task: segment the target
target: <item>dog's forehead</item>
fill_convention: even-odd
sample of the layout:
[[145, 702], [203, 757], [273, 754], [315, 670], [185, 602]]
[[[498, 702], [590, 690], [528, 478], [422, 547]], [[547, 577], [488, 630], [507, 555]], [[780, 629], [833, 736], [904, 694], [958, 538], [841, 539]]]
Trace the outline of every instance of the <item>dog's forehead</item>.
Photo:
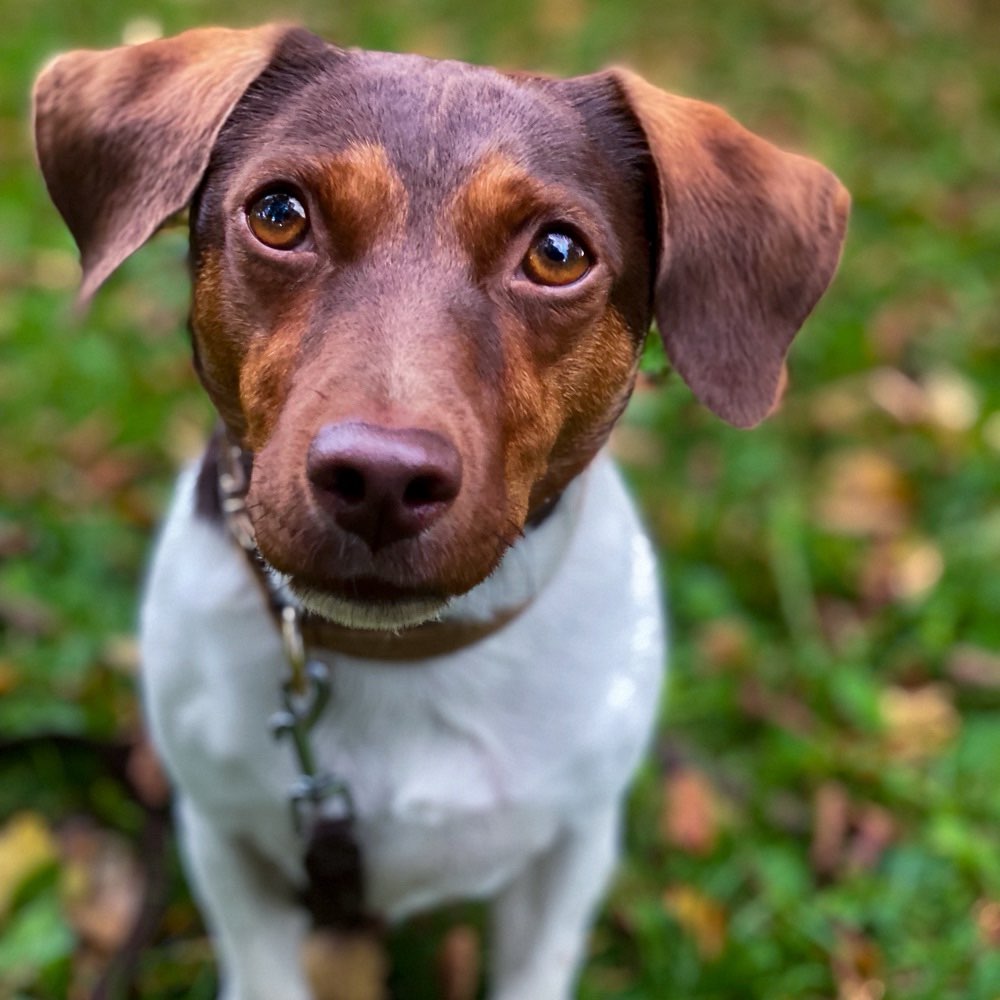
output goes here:
[[410, 189], [450, 187], [482, 160], [500, 157], [547, 176], [565, 180], [591, 172], [593, 152], [579, 113], [541, 80], [507, 75], [491, 68], [412, 55], [330, 48], [321, 61], [314, 61], [305, 80], [299, 76], [296, 89], [262, 87], [253, 95], [251, 112], [258, 125], [252, 131], [258, 149], [301, 149], [307, 143], [311, 154], [336, 154], [353, 145], [379, 146]]

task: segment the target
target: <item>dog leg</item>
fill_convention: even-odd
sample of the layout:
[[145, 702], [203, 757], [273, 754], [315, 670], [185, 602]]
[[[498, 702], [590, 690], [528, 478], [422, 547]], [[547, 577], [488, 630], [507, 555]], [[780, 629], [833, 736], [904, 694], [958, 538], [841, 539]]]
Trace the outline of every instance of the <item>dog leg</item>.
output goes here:
[[617, 804], [589, 816], [587, 820], [563, 832], [553, 845], [529, 866], [503, 891], [492, 906], [493, 938], [491, 945], [491, 1000], [570, 1000], [579, 967], [583, 961], [590, 923], [615, 865], [619, 849], [620, 808]]
[[304, 976], [301, 951], [308, 931], [308, 919], [302, 907], [295, 901], [293, 889], [276, 869], [269, 867], [239, 839], [226, 834], [200, 816], [190, 803], [184, 802], [180, 812], [186, 866], [214, 935], [220, 961], [222, 986], [219, 1000], [308, 1000], [309, 993]]

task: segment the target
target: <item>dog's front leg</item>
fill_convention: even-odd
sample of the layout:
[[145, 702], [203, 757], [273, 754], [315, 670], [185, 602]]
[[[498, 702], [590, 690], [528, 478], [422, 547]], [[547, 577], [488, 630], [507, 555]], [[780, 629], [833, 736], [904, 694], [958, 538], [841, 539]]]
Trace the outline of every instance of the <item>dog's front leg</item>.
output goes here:
[[309, 921], [302, 907], [296, 903], [293, 888], [277, 869], [267, 864], [243, 841], [226, 833], [197, 813], [188, 801], [181, 804], [180, 817], [185, 859], [188, 871], [216, 939], [222, 982], [219, 1000], [308, 1000], [309, 994], [302, 969], [301, 952]]
[[561, 833], [554, 844], [520, 873], [495, 901], [492, 914], [491, 971], [491, 1000], [570, 1000], [576, 976], [583, 959], [590, 923], [617, 860], [621, 808], [617, 804], [587, 815]]

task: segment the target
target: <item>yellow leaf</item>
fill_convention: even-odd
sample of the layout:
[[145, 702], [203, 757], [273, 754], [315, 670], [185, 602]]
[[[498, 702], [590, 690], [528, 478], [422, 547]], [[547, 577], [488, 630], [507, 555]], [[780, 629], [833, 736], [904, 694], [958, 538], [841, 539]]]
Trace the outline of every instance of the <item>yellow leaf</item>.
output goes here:
[[23, 812], [15, 815], [0, 829], [0, 919], [5, 917], [16, 893], [26, 880], [56, 858], [55, 843], [43, 818], [35, 813]]
[[929, 539], [909, 537], [893, 539], [873, 544], [862, 568], [861, 579], [861, 590], [871, 605], [878, 606], [894, 601], [917, 602], [926, 597], [939, 581], [944, 571], [944, 560], [939, 547]]
[[668, 889], [663, 896], [663, 902], [667, 910], [694, 939], [699, 954], [706, 959], [715, 959], [721, 954], [725, 946], [727, 933], [727, 918], [724, 909], [716, 902], [690, 886], [679, 885]]
[[0, 659], [0, 696], [10, 692], [17, 686], [19, 678], [18, 672], [11, 661], [4, 659]]
[[932, 422], [944, 431], [958, 432], [967, 431], [974, 426], [980, 416], [980, 404], [977, 391], [970, 380], [957, 372], [944, 370], [929, 373], [923, 383], [927, 395], [929, 414]]
[[833, 455], [824, 463], [817, 495], [817, 517], [824, 527], [835, 533], [856, 536], [894, 536], [900, 534], [909, 526], [912, 490], [902, 472], [888, 456], [873, 449], [850, 449]]
[[881, 712], [885, 725], [889, 753], [900, 759], [918, 761], [933, 757], [953, 739], [959, 728], [960, 717], [952, 702], [951, 693], [946, 685], [933, 683], [913, 690], [893, 686], [885, 690], [881, 698]]

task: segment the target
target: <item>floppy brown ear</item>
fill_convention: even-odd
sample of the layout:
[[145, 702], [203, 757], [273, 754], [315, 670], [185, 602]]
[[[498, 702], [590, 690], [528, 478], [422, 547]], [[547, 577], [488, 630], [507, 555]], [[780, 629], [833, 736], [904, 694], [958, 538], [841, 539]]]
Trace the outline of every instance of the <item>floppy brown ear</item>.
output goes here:
[[83, 274], [79, 297], [85, 303], [111, 272], [154, 233], [164, 220], [187, 204], [207, 165], [212, 145], [228, 114], [253, 80], [266, 68], [277, 45], [290, 29], [287, 25], [274, 24], [251, 30], [196, 29], [168, 39], [103, 51], [77, 50], [57, 57], [40, 73], [34, 89], [34, 124], [38, 159], [50, 194], [80, 249]]
[[761, 421], [775, 405], [786, 355], [792, 339], [832, 279], [840, 257], [850, 203], [849, 195], [832, 173], [813, 160], [782, 151], [748, 131], [715, 106], [667, 94], [627, 70], [613, 70], [613, 76], [646, 137], [659, 186], [660, 263], [654, 290], [654, 311], [670, 362], [709, 409], [736, 426], [749, 427]]

